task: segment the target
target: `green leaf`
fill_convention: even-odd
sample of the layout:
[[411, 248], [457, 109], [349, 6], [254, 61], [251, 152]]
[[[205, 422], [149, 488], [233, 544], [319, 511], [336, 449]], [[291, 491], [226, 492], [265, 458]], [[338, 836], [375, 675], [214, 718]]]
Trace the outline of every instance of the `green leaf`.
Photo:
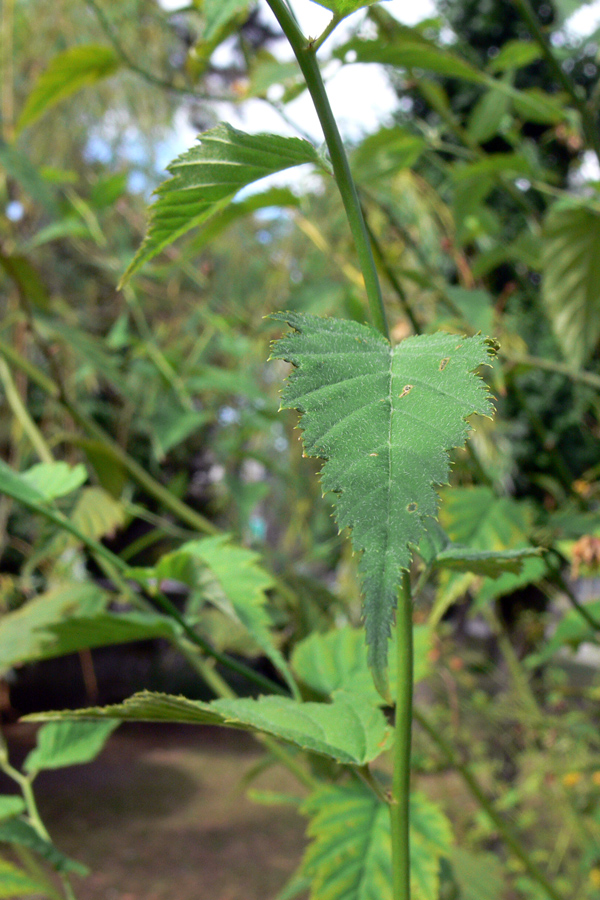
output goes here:
[[79, 722], [63, 721], [59, 722], [50, 722], [42, 727], [37, 734], [37, 745], [25, 759], [24, 769], [27, 773], [35, 775], [42, 770], [55, 769], [87, 763], [94, 759], [102, 749], [111, 733], [118, 727], [119, 721]]
[[172, 162], [167, 168], [174, 177], [162, 184], [157, 190], [158, 199], [151, 209], [151, 221], [146, 238], [123, 277], [124, 282], [144, 264], [177, 238], [224, 208], [242, 188], [271, 174], [305, 163], [320, 164], [317, 150], [305, 140], [269, 134], [246, 134], [226, 124], [221, 124], [199, 136], [200, 143]]
[[267, 599], [266, 591], [273, 586], [273, 578], [259, 566], [259, 554], [230, 542], [227, 536], [221, 535], [188, 542], [173, 553], [163, 557], [155, 570], [158, 581], [170, 578], [179, 580], [193, 588], [201, 587], [199, 567], [207, 567], [213, 577], [218, 582], [219, 593], [213, 592], [208, 599], [225, 614], [241, 623], [290, 684], [292, 680], [288, 665], [283, 656], [274, 644], [270, 631], [273, 624], [266, 607]]
[[106, 536], [112, 536], [125, 522], [125, 512], [123, 506], [101, 487], [90, 487], [83, 490], [73, 510], [71, 517], [72, 522], [85, 536], [96, 540]]
[[[507, 550], [526, 550], [520, 573], [505, 572], [495, 580], [488, 578], [477, 588], [477, 602], [482, 604], [497, 596], [501, 596], [529, 583], [539, 580], [546, 571], [545, 561], [536, 555], [533, 559], [524, 558], [536, 553], [529, 540], [531, 521], [529, 506], [507, 497], [496, 497], [490, 488], [481, 486], [472, 488], [456, 488], [444, 493], [440, 519], [451, 540], [462, 547], [480, 553], [499, 553], [502, 557]], [[438, 595], [429, 620], [430, 625], [437, 623], [452, 603], [474, 585], [476, 577], [471, 566], [462, 577], [452, 573], [445, 573], [440, 580]]]
[[[532, 669], [548, 661], [559, 651], [565, 647], [576, 648], [583, 642], [597, 642], [597, 630], [590, 626], [577, 610], [569, 609], [560, 621], [552, 635], [537, 652], [529, 655], [526, 660], [526, 665]], [[600, 623], [600, 600], [585, 603], [585, 609], [594, 621]]]
[[15, 795], [0, 795], [0, 822], [4, 822], [4, 821], [20, 814], [25, 811], [25, 804], [21, 796]]
[[538, 43], [533, 41], [516, 40], [512, 40], [505, 43], [497, 54], [488, 65], [488, 70], [493, 73], [515, 70], [529, 65], [542, 57], [542, 52]]
[[150, 429], [155, 456], [159, 462], [163, 461], [169, 451], [182, 443], [192, 435], [200, 430], [213, 417], [207, 411], [199, 410], [181, 409], [171, 403], [163, 408], [153, 418], [150, 424]]
[[202, 11], [205, 19], [205, 26], [203, 36], [204, 41], [212, 41], [230, 21], [246, 11], [250, 4], [251, 0], [204, 0], [202, 7]]
[[506, 887], [505, 868], [499, 860], [493, 854], [482, 851], [475, 853], [454, 846], [451, 852], [451, 862], [453, 874], [460, 891], [460, 900], [501, 900], [505, 897]]
[[88, 869], [80, 863], [71, 859], [62, 853], [49, 841], [43, 839], [29, 823], [22, 819], [14, 819], [0, 825], [0, 843], [5, 843], [27, 847], [44, 859], [58, 872], [71, 873], [84, 877], [88, 874]]
[[61, 655], [52, 651], [57, 640], [48, 632], [53, 626], [62, 625], [70, 616], [85, 615], [94, 615], [105, 608], [107, 597], [103, 592], [90, 582], [73, 584], [65, 584], [42, 594], [31, 600], [17, 610], [3, 615], [0, 619], [0, 673], [4, 673], [13, 667], [28, 662], [54, 655]]
[[[327, 786], [312, 794], [300, 810], [311, 819], [306, 833], [312, 840], [305, 854], [300, 871], [311, 883], [310, 900], [393, 900], [390, 820], [388, 807], [362, 785]], [[447, 855], [452, 840], [449, 825], [442, 813], [421, 794], [412, 794], [411, 799], [411, 886], [415, 900], [437, 900], [439, 888], [439, 866], [441, 857]]]
[[29, 874], [0, 857], [0, 898], [7, 898], [7, 900], [14, 900], [18, 897], [26, 897], [34, 894], [45, 896], [45, 889], [43, 885], [33, 880]]
[[25, 718], [31, 721], [108, 718], [129, 721], [172, 722], [220, 725], [246, 730], [267, 733], [308, 751], [323, 755], [342, 763], [361, 766], [375, 759], [386, 747], [390, 734], [390, 730], [383, 713], [366, 698], [361, 696], [356, 697], [339, 692], [331, 703], [301, 703], [286, 697], [264, 696], [257, 699], [218, 700], [208, 703], [162, 694], [142, 692], [115, 706], [30, 715]]
[[54, 462], [52, 463], [41, 463], [34, 466], [22, 474], [23, 479], [48, 501], [64, 496], [78, 489], [87, 479], [87, 471], [82, 464], [71, 466], [64, 462]]
[[335, 55], [343, 58], [350, 52], [355, 52], [357, 63], [376, 63], [406, 69], [418, 68], [431, 73], [478, 83], [487, 83], [487, 77], [470, 64], [448, 50], [443, 49], [422, 37], [419, 33], [409, 28], [401, 27], [390, 43], [384, 43], [380, 40], [352, 40], [336, 51]]
[[364, 7], [369, 6], [379, 0], [312, 0], [317, 4], [330, 10], [337, 18], [341, 19]]
[[285, 313], [272, 317], [289, 323], [297, 331], [274, 343], [273, 356], [291, 362], [295, 368], [282, 394], [282, 407], [299, 409], [302, 414], [303, 441], [306, 455], [326, 459], [322, 472], [323, 491], [333, 492], [338, 526], [351, 528], [353, 547], [362, 554], [359, 566], [365, 598], [364, 605], [370, 664], [379, 690], [386, 696], [387, 645], [402, 571], [409, 568], [411, 555], [408, 544], [418, 544], [425, 530], [425, 517], [436, 516], [439, 499], [433, 485], [446, 483], [449, 471], [448, 449], [463, 445], [469, 432], [465, 419], [475, 412], [489, 416], [492, 406], [484, 382], [471, 373], [489, 359], [490, 349], [481, 335], [467, 338], [442, 333], [409, 338], [394, 347], [373, 328], [348, 321]]
[[32, 504], [36, 505], [45, 503], [46, 499], [41, 491], [36, 487], [32, 485], [24, 478], [22, 473], [17, 472], [0, 458], [0, 494], [4, 494], [14, 499], [27, 505]]
[[[368, 695], [374, 703], [384, 702], [375, 688], [368, 664], [368, 654], [364, 630], [347, 626], [321, 634], [316, 631], [297, 644], [292, 655], [292, 668], [303, 683], [318, 693], [330, 695], [339, 690], [354, 694], [362, 693]], [[426, 626], [414, 626], [414, 679], [416, 684], [430, 673], [428, 655], [431, 648], [431, 632]], [[392, 651], [390, 666], [390, 692], [395, 696], [396, 668], [395, 651]], [[395, 628], [392, 632], [392, 648], [395, 642]]]
[[49, 109], [63, 99], [84, 87], [95, 83], [114, 74], [121, 64], [116, 52], [110, 47], [90, 44], [69, 48], [53, 58], [48, 67], [41, 75], [27, 99], [16, 126], [17, 132], [30, 125]]
[[539, 556], [540, 550], [534, 547], [527, 547], [517, 550], [477, 550], [451, 542], [448, 536], [434, 519], [428, 526], [428, 531], [418, 547], [419, 554], [427, 564], [439, 568], [467, 572], [492, 578], [497, 578], [506, 572], [518, 574], [522, 571], [524, 559]]
[[507, 94], [499, 91], [494, 88], [489, 88], [479, 99], [473, 107], [468, 119], [467, 132], [470, 139], [478, 143], [484, 143], [489, 140], [501, 130], [502, 124], [510, 109], [511, 99]]
[[26, 297], [31, 304], [39, 310], [48, 311], [50, 307], [50, 299], [48, 291], [39, 274], [27, 257], [19, 254], [6, 254], [0, 251], [0, 266], [12, 280], [22, 295]]
[[558, 343], [566, 359], [574, 367], [581, 367], [589, 360], [598, 345], [600, 332], [600, 212], [583, 206], [569, 207], [554, 205], [548, 214], [543, 230], [542, 271], [542, 297], [547, 309]]
[[379, 179], [398, 172], [402, 169], [413, 167], [427, 146], [426, 141], [421, 137], [398, 127], [382, 129], [364, 139], [352, 153], [352, 167], [357, 179], [361, 181]]

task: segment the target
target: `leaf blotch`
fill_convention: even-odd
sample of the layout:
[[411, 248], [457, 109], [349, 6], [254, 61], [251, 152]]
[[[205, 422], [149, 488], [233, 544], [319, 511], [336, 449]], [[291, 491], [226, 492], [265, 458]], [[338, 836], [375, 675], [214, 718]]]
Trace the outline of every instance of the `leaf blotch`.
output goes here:
[[417, 503], [413, 501], [413, 502], [409, 503], [407, 507], [407, 511], [410, 513], [417, 511], [418, 507]]
[[445, 369], [448, 364], [451, 358], [447, 357], [442, 359], [439, 366], [439, 370], [442, 371]]
[[414, 386], [410, 384], [406, 384], [408, 385], [405, 385], [401, 393], [398, 395], [400, 399], [404, 397], [410, 393]]

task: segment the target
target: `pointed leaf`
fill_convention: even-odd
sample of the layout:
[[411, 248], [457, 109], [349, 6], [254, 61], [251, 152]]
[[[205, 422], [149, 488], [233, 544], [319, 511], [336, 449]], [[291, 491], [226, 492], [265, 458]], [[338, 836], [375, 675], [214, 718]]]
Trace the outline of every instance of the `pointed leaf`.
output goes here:
[[355, 52], [357, 63], [375, 63], [407, 69], [417, 68], [440, 75], [478, 83], [488, 83], [488, 77], [462, 58], [426, 39], [418, 31], [400, 26], [392, 41], [385, 43], [381, 40], [352, 40], [335, 51], [335, 55], [344, 58], [348, 52]]
[[[312, 794], [300, 810], [311, 819], [306, 833], [312, 840], [306, 852], [300, 871], [309, 879], [311, 886], [310, 900], [393, 900], [390, 820], [388, 807], [361, 785], [327, 787]], [[412, 794], [411, 799], [411, 885], [415, 900], [437, 900], [439, 888], [439, 866], [441, 857], [447, 855], [452, 839], [448, 823], [443, 814], [421, 794]]]
[[174, 176], [157, 189], [158, 198], [151, 210], [151, 222], [144, 242], [123, 277], [124, 282], [145, 263], [178, 237], [200, 224], [227, 205], [242, 188], [271, 174], [305, 163], [320, 164], [317, 150], [305, 140], [269, 134], [246, 134], [226, 124], [221, 124], [199, 136], [200, 143], [172, 162], [167, 169]]
[[379, 756], [386, 746], [391, 731], [382, 712], [367, 699], [361, 696], [356, 697], [339, 692], [331, 703], [301, 703], [286, 697], [264, 696], [257, 699], [217, 700], [209, 703], [142, 691], [120, 705], [54, 713], [36, 714], [25, 718], [31, 721], [44, 721], [60, 719], [89, 719], [104, 718], [128, 721], [155, 721], [221, 725], [270, 734], [296, 746], [347, 764], [362, 766]]
[[491, 61], [488, 66], [489, 71], [494, 73], [508, 71], [521, 68], [537, 61], [542, 55], [542, 51], [537, 41], [511, 40], [504, 44], [497, 55]]
[[479, 550], [453, 543], [437, 521], [433, 520], [427, 525], [427, 531], [418, 548], [418, 553], [428, 565], [443, 569], [448, 569], [496, 578], [507, 572], [518, 574], [522, 571], [524, 559], [538, 556], [541, 552], [540, 548], [528, 547], [517, 550]]
[[542, 296], [549, 314], [555, 335], [567, 361], [574, 367], [581, 367], [588, 361], [598, 345], [600, 334], [600, 211], [581, 206], [570, 208], [562, 206], [552, 208], [545, 222], [543, 233], [542, 272]]
[[67, 49], [52, 59], [48, 67], [42, 74], [28, 97], [17, 124], [17, 132], [31, 124], [50, 108], [66, 97], [87, 86], [112, 75], [117, 71], [121, 63], [114, 49], [100, 45], [83, 45]]
[[42, 727], [37, 735], [37, 745], [25, 759], [24, 770], [31, 775], [43, 770], [54, 769], [87, 763], [94, 759], [102, 749], [111, 733], [118, 727], [118, 721], [109, 720], [96, 722], [78, 722], [72, 721], [50, 722]]
[[474, 412], [489, 416], [492, 407], [484, 382], [472, 372], [489, 359], [489, 347], [481, 336], [467, 338], [441, 333], [410, 338], [395, 347], [372, 328], [353, 322], [287, 313], [272, 317], [287, 322], [297, 331], [275, 342], [273, 356], [291, 362], [295, 367], [282, 394], [282, 407], [300, 409], [305, 454], [326, 460], [322, 470], [322, 489], [333, 492], [338, 526], [351, 528], [354, 549], [363, 553], [358, 567], [362, 578], [369, 659], [379, 689], [385, 696], [388, 641], [402, 571], [409, 568], [411, 556], [408, 544], [418, 544], [425, 530], [424, 517], [436, 516], [439, 499], [433, 485], [446, 483], [449, 471], [448, 449], [463, 445], [469, 432], [465, 419]]

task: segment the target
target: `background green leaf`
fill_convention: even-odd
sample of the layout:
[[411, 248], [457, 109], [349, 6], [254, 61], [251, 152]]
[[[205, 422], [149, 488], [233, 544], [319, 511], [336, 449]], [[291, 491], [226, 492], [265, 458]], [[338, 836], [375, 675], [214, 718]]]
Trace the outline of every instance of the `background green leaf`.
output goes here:
[[28, 97], [17, 123], [17, 132], [36, 121], [43, 113], [63, 99], [84, 87], [114, 74], [118, 69], [121, 63], [114, 49], [107, 46], [89, 44], [69, 48], [53, 58], [48, 67], [41, 75]]
[[109, 736], [118, 727], [119, 721], [83, 722], [60, 721], [62, 722], [50, 722], [42, 727], [37, 734], [37, 744], [24, 761], [24, 770], [30, 774], [35, 774], [43, 770], [60, 768], [86, 763], [94, 759], [101, 750]]

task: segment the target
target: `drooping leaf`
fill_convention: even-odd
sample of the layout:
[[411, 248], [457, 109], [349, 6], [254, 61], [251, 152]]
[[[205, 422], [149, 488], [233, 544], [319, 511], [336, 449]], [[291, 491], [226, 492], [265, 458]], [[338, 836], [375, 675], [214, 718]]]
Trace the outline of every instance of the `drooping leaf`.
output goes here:
[[358, 567], [362, 578], [369, 659], [379, 690], [386, 696], [386, 669], [390, 627], [402, 572], [411, 564], [410, 544], [418, 544], [425, 530], [424, 518], [436, 515], [439, 500], [434, 486], [447, 481], [449, 469], [448, 449], [463, 445], [469, 432], [465, 419], [475, 412], [488, 416], [492, 409], [484, 382], [472, 373], [489, 359], [489, 347], [481, 336], [467, 338], [442, 333], [409, 338], [395, 347], [372, 328], [353, 322], [287, 313], [274, 316], [297, 330], [276, 342], [272, 356], [291, 362], [295, 367], [282, 395], [282, 407], [301, 410], [305, 454], [326, 460], [322, 470], [323, 492], [333, 492], [338, 526], [351, 528], [354, 549], [363, 553]]
[[172, 722], [220, 725], [269, 734], [306, 750], [329, 757], [341, 763], [362, 766], [379, 756], [386, 746], [391, 731], [382, 712], [365, 697], [356, 697], [339, 692], [331, 703], [301, 703], [286, 697], [264, 696], [257, 699], [218, 700], [208, 703], [162, 694], [143, 692], [133, 696], [122, 704], [104, 707], [32, 715], [24, 718], [34, 721], [105, 718], [126, 721]]
[[151, 210], [151, 220], [146, 238], [123, 277], [124, 281], [171, 242], [194, 227], [201, 224], [226, 206], [242, 188], [271, 174], [305, 163], [320, 164], [317, 150], [306, 140], [269, 134], [246, 134], [226, 124], [221, 124], [199, 136], [200, 143], [172, 162], [167, 168], [173, 177], [157, 189], [158, 198]]
[[0, 822], [3, 822], [16, 816], [25, 811], [25, 804], [21, 796], [15, 795], [0, 795]]
[[155, 570], [158, 581], [170, 578], [179, 580], [193, 588], [197, 588], [199, 583], [199, 567], [206, 567], [218, 584], [220, 592], [210, 596], [211, 602], [227, 615], [239, 621], [286, 679], [291, 683], [291, 675], [286, 661], [274, 643], [271, 634], [272, 623], [266, 607], [267, 601], [266, 591], [273, 586], [273, 579], [259, 564], [259, 556], [254, 552], [231, 542], [223, 535], [188, 542], [174, 552], [163, 557]]
[[73, 510], [71, 518], [73, 523], [83, 535], [89, 538], [96, 539], [114, 534], [117, 529], [123, 526], [125, 519], [125, 512], [123, 506], [102, 488], [93, 486], [83, 490]]
[[114, 613], [107, 611], [88, 616], [82, 615], [72, 615], [54, 623], [49, 623], [44, 627], [42, 637], [44, 641], [35, 658], [42, 659], [66, 655], [84, 649], [156, 639], [160, 638], [173, 641], [180, 635], [180, 627], [174, 620], [162, 615], [136, 611]]
[[33, 879], [28, 873], [0, 857], [0, 898], [6, 898], [6, 900], [15, 900], [15, 898], [31, 896], [32, 895], [45, 895], [45, 890], [43, 885]]
[[114, 74], [122, 64], [113, 47], [92, 44], [71, 47], [54, 57], [46, 70], [42, 73], [28, 97], [17, 123], [18, 132], [35, 121], [50, 108], [63, 99], [84, 87], [95, 83]]
[[80, 863], [71, 859], [61, 852], [49, 841], [43, 839], [31, 825], [21, 817], [4, 823], [0, 824], [0, 843], [6, 843], [25, 847], [33, 851], [42, 858], [58, 872], [71, 873], [84, 877], [88, 874], [88, 869]]
[[38, 731], [36, 746], [25, 759], [24, 768], [27, 773], [34, 775], [43, 770], [63, 768], [69, 766], [87, 763], [94, 759], [102, 749], [111, 733], [118, 727], [119, 722], [114, 720], [93, 722], [69, 721], [49, 722]]
[[[312, 794], [300, 810], [311, 819], [306, 833], [312, 839], [303, 859], [300, 872], [309, 879], [311, 887], [310, 900], [393, 900], [392, 879], [390, 819], [388, 807], [361, 785], [327, 786]], [[442, 813], [421, 794], [412, 794], [411, 799], [411, 886], [415, 900], [437, 900], [439, 888], [439, 866], [441, 857], [447, 855], [452, 839], [448, 823]]]
[[90, 582], [61, 585], [34, 598], [17, 610], [7, 613], [0, 618], [0, 673], [4, 673], [15, 666], [54, 654], [50, 648], [55, 644], [55, 638], [49, 633], [49, 629], [66, 621], [71, 616], [94, 616], [105, 608], [107, 597], [101, 590]]
[[85, 467], [81, 464], [71, 466], [64, 462], [55, 462], [51, 463], [38, 463], [22, 474], [23, 479], [37, 491], [47, 500], [52, 500], [69, 494], [84, 484], [88, 477]]
[[328, 9], [341, 19], [353, 13], [359, 9], [373, 4], [378, 0], [312, 0], [317, 4]]
[[[375, 688], [368, 664], [368, 654], [364, 630], [346, 626], [323, 634], [315, 632], [297, 644], [292, 655], [292, 667], [299, 679], [310, 688], [325, 695], [332, 695], [335, 691], [344, 690], [351, 694], [362, 693], [371, 697], [373, 703], [381, 703], [382, 699]], [[414, 680], [416, 684], [428, 675], [430, 666], [428, 655], [431, 648], [431, 632], [426, 626], [414, 626]], [[390, 693], [395, 697], [396, 669], [395, 651], [391, 650], [390, 673]], [[395, 641], [395, 629], [393, 629], [391, 645], [393, 649]]]
[[[444, 493], [440, 516], [441, 522], [452, 541], [461, 547], [484, 554], [499, 554], [508, 565], [508, 570], [494, 578], [485, 578], [477, 587], [476, 602], [483, 604], [543, 577], [547, 565], [530, 543], [531, 518], [529, 506], [507, 497], [496, 497], [489, 487], [480, 486], [471, 488], [456, 488]], [[439, 621], [450, 605], [477, 582], [472, 567], [465, 566], [465, 574], [445, 573], [441, 578], [437, 598], [429, 620], [431, 625]], [[506, 559], [505, 552], [514, 550], [526, 552], [516, 558], [523, 560], [519, 572], [510, 572], [510, 555]], [[480, 560], [483, 569], [492, 560]]]
[[598, 345], [600, 334], [600, 211], [582, 206], [575, 207], [555, 206], [550, 211], [545, 221], [543, 233], [542, 268], [542, 295], [558, 342], [568, 363], [574, 367], [581, 367], [587, 362]]

